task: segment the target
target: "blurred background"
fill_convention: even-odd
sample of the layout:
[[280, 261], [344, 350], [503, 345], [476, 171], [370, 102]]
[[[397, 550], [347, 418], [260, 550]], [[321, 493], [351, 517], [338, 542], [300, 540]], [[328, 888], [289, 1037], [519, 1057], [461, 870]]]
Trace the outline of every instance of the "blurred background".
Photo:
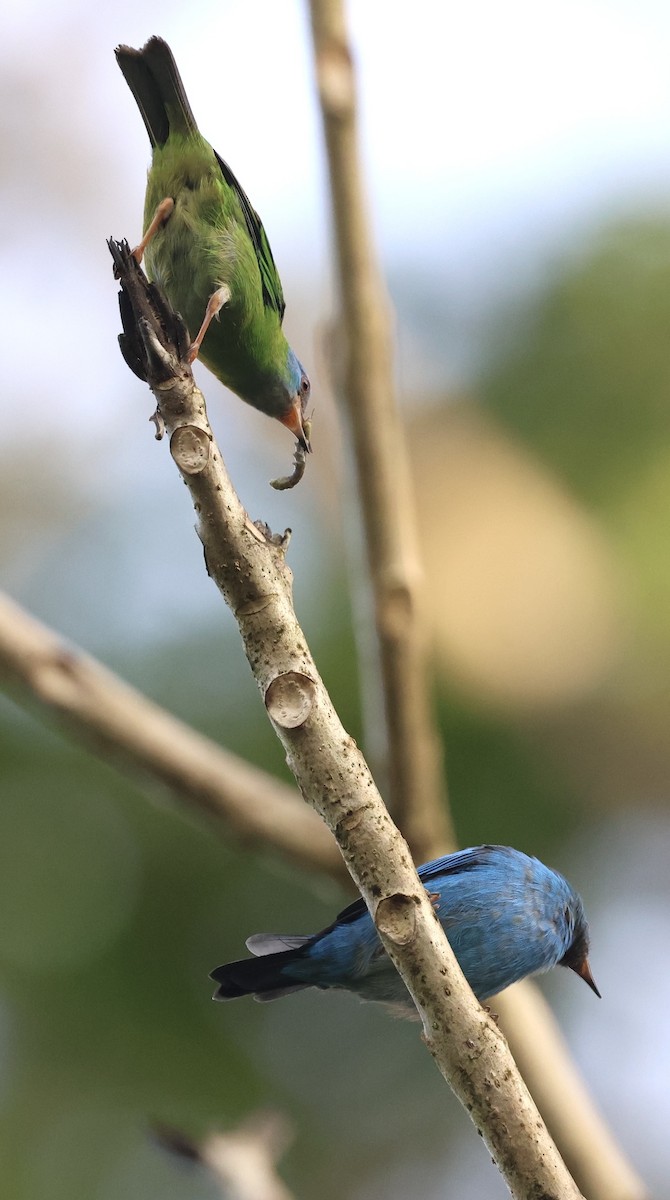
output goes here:
[[[398, 376], [416, 470], [436, 668], [435, 684], [459, 842], [509, 842], [561, 868], [586, 898], [601, 1003], [564, 971], [542, 981], [593, 1094], [656, 1196], [667, 1196], [670, 1038], [658, 1004], [669, 988], [670, 822], [670, 8], [660, 0], [570, 0], [558, 5], [368, 1], [350, 8], [360, 76], [364, 153], [379, 247], [397, 315]], [[252, 517], [295, 530], [289, 554], [299, 615], [345, 725], [361, 735], [347, 576], [348, 474], [323, 364], [332, 304], [327, 195], [305, 8], [298, 0], [122, 1], [110, 7], [77, 0], [9, 2], [0, 41], [0, 146], [4, 421], [0, 460], [0, 566], [2, 585], [22, 604], [201, 730], [270, 771], [287, 774], [228, 615], [204, 569], [188, 498], [150, 424], [150, 393], [126, 370], [117, 348], [118, 306], [105, 237], [139, 238], [149, 142], [112, 50], [159, 32], [171, 43], [201, 128], [232, 166], [263, 217], [283, 279], [290, 339], [313, 377], [315, 453], [296, 492], [275, 494], [266, 480], [289, 469], [292, 446], [284, 431], [234, 399], [198, 367], [226, 461]], [[504, 1187], [410, 1026], [347, 998], [305, 993], [271, 1005], [213, 1006], [207, 974], [258, 930], [312, 931], [349, 898], [332, 884], [243, 851], [144, 795], [109, 769], [3, 699], [0, 709], [0, 1152], [5, 1194], [19, 1200], [207, 1197], [208, 1185], [167, 1161], [145, 1136], [151, 1118], [200, 1134], [272, 1104], [294, 1121], [297, 1137], [281, 1168], [296, 1196], [359, 1199], [504, 1197]]]

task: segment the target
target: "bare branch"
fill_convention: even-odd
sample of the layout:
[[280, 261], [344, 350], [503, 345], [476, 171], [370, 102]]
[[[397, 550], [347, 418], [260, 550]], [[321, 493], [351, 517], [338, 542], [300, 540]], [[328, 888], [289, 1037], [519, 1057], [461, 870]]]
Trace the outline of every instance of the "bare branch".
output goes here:
[[159, 1145], [178, 1157], [205, 1167], [214, 1178], [225, 1200], [292, 1200], [292, 1196], [276, 1172], [276, 1164], [294, 1137], [288, 1121], [280, 1112], [259, 1111], [252, 1114], [234, 1129], [224, 1132], [213, 1132], [198, 1142], [173, 1127], [158, 1125], [152, 1130]]
[[588, 1093], [574, 1065], [555, 1017], [537, 986], [530, 980], [524, 980], [495, 998], [492, 1002], [517, 1063], [541, 1112], [567, 1163], [589, 1200], [648, 1200], [648, 1190], [621, 1151]]
[[[357, 140], [355, 82], [342, 0], [310, 0], [316, 69], [328, 157], [345, 345], [343, 396], [351, 424], [375, 600], [375, 610], [386, 699], [391, 785], [392, 811], [413, 848], [420, 847], [424, 858], [432, 857], [453, 841], [445, 816], [446, 799], [441, 794], [433, 723], [426, 686], [424, 649], [421, 645], [417, 532], [404, 443], [394, 392], [389, 305], [375, 256], [365, 203]], [[536, 988], [531, 983], [497, 999], [516, 1053], [542, 1110], [546, 1112], [591, 1200], [640, 1200], [647, 1191], [620, 1153], [588, 1096], [559, 1037], [553, 1017]], [[545, 1051], [558, 1066], [554, 1073], [543, 1068]], [[525, 1022], [531, 1008], [533, 1034]]]
[[395, 392], [389, 303], [374, 254], [365, 204], [357, 141], [354, 76], [341, 0], [310, 0], [318, 85], [329, 165], [342, 317], [337, 359], [342, 361], [341, 392], [351, 427], [373, 599], [385, 716], [384, 777], [391, 811], [407, 837], [418, 862], [455, 848], [444, 792], [440, 742], [435, 726], [427, 671], [421, 608], [421, 567], [415, 532], [414, 501], [407, 454]]
[[160, 708], [79, 649], [68, 644], [5, 597], [0, 595], [0, 682], [23, 702], [31, 701], [58, 718], [67, 731], [83, 739], [101, 757], [139, 776], [145, 784], [161, 785], [186, 806], [224, 820], [226, 829], [245, 842], [265, 848], [272, 846], [301, 866], [322, 871], [336, 878], [343, 878], [341, 858], [331, 836], [320, 821], [297, 797], [294, 790], [229, 753]]
[[[170, 450], [193, 499], [208, 569], [236, 617], [252, 672], [304, 798], [320, 813], [336, 837], [346, 863], [370, 911], [386, 949], [412, 995], [423, 1024], [424, 1038], [436, 1063], [471, 1116], [517, 1200], [534, 1200], [543, 1194], [574, 1200], [581, 1195], [568, 1173], [517, 1070], [502, 1033], [474, 997], [461, 972], [428, 897], [414, 869], [408, 847], [391, 820], [360, 751], [340, 723], [312, 659], [292, 606], [290, 574], [282, 551], [251, 523], [231, 484], [206, 417], [204, 401], [187, 367], [172, 350], [171, 331], [159, 314], [150, 322], [151, 292], [127, 246], [111, 244], [126, 300], [122, 306], [126, 338], [134, 339], [170, 437]], [[132, 307], [143, 313], [134, 334], [130, 319]]]

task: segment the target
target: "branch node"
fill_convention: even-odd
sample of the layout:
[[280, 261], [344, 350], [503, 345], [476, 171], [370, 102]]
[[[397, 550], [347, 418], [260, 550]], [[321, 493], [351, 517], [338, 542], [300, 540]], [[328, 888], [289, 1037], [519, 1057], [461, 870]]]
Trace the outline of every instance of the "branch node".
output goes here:
[[155, 440], [162, 440], [165, 434], [165, 423], [159, 408], [157, 407], [153, 414], [150, 416], [149, 421], [155, 425]]
[[211, 443], [208, 434], [203, 430], [193, 425], [183, 425], [175, 429], [170, 441], [170, 451], [175, 462], [182, 474], [193, 475], [200, 474], [208, 464], [210, 453]]
[[336, 828], [336, 836], [342, 835], [346, 833], [350, 833], [359, 827], [366, 814], [366, 809], [363, 806], [350, 813], [339, 821]]
[[317, 79], [321, 104], [329, 116], [341, 120], [352, 116], [355, 102], [355, 91], [352, 59], [347, 45], [339, 40], [331, 39], [317, 55]]
[[235, 610], [235, 617], [245, 617], [257, 614], [267, 609], [275, 601], [275, 596], [272, 592], [268, 594], [254, 597], [241, 603]]
[[377, 906], [374, 916], [375, 924], [380, 934], [389, 940], [393, 945], [402, 947], [407, 945], [414, 939], [416, 931], [416, 916], [419, 900], [418, 896], [396, 893], [382, 899]]
[[410, 589], [405, 583], [399, 582], [388, 587], [381, 599], [378, 609], [377, 616], [379, 627], [387, 637], [395, 639], [402, 637], [407, 633], [408, 626], [414, 617], [414, 599]]
[[288, 671], [274, 678], [266, 690], [264, 699], [268, 714], [273, 722], [284, 729], [300, 728], [310, 716], [316, 699], [316, 685], [310, 677], [300, 672]]

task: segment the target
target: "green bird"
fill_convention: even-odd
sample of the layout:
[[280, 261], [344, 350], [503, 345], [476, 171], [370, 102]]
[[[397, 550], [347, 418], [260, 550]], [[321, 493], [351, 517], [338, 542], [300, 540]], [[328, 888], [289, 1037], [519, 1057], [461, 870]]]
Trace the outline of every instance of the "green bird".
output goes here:
[[280, 279], [262, 222], [230, 168], [200, 134], [171, 50], [165, 41], [154, 35], [141, 50], [121, 45], [116, 50], [117, 61], [141, 112], [152, 145], [152, 162], [148, 175], [144, 215], [144, 236], [134, 252], [139, 262], [145, 253], [148, 276], [163, 289], [172, 306], [182, 315], [191, 336], [190, 361], [198, 356], [223, 384], [249, 404], [286, 425], [305, 452], [310, 450], [305, 418], [310, 392], [309, 379], [281, 329], [285, 307]]

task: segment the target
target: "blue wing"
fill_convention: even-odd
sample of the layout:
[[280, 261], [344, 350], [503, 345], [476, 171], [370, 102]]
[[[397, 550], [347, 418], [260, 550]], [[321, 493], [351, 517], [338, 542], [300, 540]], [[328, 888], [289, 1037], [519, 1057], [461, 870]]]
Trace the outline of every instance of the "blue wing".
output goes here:
[[[424, 884], [438, 876], [462, 874], [488, 864], [492, 855], [506, 852], [509, 848], [489, 845], [484, 845], [462, 850], [431, 861], [417, 868], [419, 877]], [[368, 912], [365, 902], [360, 897], [341, 911], [326, 932], [338, 925], [352, 923]]]

